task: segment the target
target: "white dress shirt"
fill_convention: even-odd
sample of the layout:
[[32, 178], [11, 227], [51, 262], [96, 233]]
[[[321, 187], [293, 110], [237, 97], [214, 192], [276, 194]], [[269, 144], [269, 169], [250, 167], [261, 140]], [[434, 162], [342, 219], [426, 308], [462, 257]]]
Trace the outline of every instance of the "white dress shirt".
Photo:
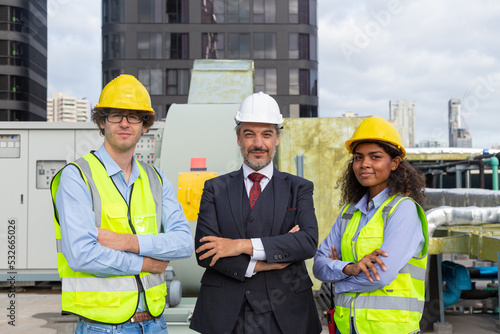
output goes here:
[[[249, 175], [256, 172], [265, 176], [260, 180], [261, 191], [263, 191], [273, 176], [274, 168], [272, 160], [271, 163], [258, 171], [254, 170], [245, 164], [243, 164], [243, 168], [244, 182], [248, 197], [249, 197], [250, 191], [253, 185], [253, 181], [248, 178]], [[266, 254], [262, 243], [260, 238], [252, 238], [251, 240], [253, 248], [253, 255], [250, 260], [245, 276], [246, 277], [251, 277], [255, 274], [254, 270], [258, 260], [266, 260]]]

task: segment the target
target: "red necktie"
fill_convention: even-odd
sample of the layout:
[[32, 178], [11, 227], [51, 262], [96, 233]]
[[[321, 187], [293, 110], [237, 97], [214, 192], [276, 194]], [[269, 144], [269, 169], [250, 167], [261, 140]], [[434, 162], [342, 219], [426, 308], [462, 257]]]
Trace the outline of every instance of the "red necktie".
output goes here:
[[258, 198], [261, 193], [261, 189], [260, 182], [264, 177], [264, 175], [263, 174], [255, 173], [251, 173], [248, 177], [252, 182], [253, 180], [253, 185], [250, 191], [249, 197], [250, 205], [250, 206], [252, 210]]

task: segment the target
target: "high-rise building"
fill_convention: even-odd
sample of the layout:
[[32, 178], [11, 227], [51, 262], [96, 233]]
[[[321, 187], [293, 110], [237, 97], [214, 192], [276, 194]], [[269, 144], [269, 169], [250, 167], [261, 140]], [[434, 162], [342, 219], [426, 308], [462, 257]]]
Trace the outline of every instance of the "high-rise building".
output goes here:
[[471, 136], [462, 115], [461, 100], [459, 99], [450, 99], [448, 104], [449, 118], [449, 147], [459, 147], [472, 148], [472, 141]]
[[78, 99], [74, 97], [71, 97], [64, 93], [58, 92], [52, 94], [52, 98], [47, 98], [47, 122], [86, 122], [88, 117], [87, 118], [88, 106], [88, 101], [84, 99]]
[[396, 128], [400, 134], [404, 147], [416, 147], [415, 136], [415, 129], [416, 119], [415, 106], [415, 102], [410, 100], [401, 100], [397, 101], [389, 101], [389, 120]]
[[0, 121], [46, 121], [47, 74], [47, 0], [33, 0], [29, 1], [21, 0], [0, 0]]
[[416, 147], [422, 148], [439, 147], [446, 147], [447, 145], [448, 144], [444, 142], [437, 138], [428, 138], [419, 142]]
[[160, 119], [165, 116], [169, 106], [174, 103], [186, 103], [189, 90], [190, 74], [195, 59], [254, 59], [255, 75], [255, 91], [264, 91], [277, 99], [284, 117], [316, 117], [318, 113], [317, 82], [317, 0], [247, 0], [102, 0], [102, 35], [103, 49], [102, 62], [103, 86], [115, 77], [125, 73], [135, 75], [150, 92], [154, 109]]

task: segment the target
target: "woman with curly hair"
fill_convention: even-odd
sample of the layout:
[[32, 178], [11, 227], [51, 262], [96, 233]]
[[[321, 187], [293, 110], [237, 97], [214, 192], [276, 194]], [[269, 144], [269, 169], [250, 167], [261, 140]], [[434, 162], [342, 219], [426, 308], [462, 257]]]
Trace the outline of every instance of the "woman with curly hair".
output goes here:
[[353, 156], [346, 169], [343, 177], [338, 183], [342, 191], [341, 203], [344, 207], [326, 239], [321, 243], [315, 256], [313, 270], [315, 277], [322, 281], [335, 283], [335, 321], [337, 332], [342, 334], [353, 333], [418, 333], [425, 299], [425, 284], [428, 242], [427, 223], [424, 212], [421, 207], [425, 198], [423, 177], [405, 160], [406, 153], [397, 130], [387, 121], [379, 117], [371, 117], [364, 120], [346, 143], [346, 148]]

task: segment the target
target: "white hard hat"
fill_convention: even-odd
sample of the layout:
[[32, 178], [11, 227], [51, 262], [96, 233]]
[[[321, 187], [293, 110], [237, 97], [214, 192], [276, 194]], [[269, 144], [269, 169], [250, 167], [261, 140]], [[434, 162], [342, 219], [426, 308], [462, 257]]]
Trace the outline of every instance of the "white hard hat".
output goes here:
[[255, 93], [245, 98], [241, 104], [239, 109], [234, 118], [237, 125], [243, 122], [265, 123], [281, 125], [283, 124], [283, 119], [278, 105], [274, 98], [262, 92]]

